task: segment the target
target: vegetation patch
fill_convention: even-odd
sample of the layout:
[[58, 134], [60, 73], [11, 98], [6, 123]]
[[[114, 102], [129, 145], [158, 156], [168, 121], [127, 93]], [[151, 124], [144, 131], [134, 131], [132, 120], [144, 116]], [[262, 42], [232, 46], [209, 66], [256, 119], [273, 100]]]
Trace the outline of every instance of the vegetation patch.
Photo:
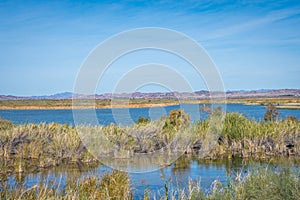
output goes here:
[[[235, 157], [263, 159], [270, 157], [291, 156], [296, 157], [300, 157], [300, 122], [293, 116], [281, 121], [269, 120], [262, 122], [248, 119], [243, 115], [236, 113], [227, 113], [224, 116], [221, 109], [216, 109], [210, 113], [210, 118], [206, 120], [194, 123], [190, 123], [189, 116], [181, 110], [172, 110], [168, 116], [156, 121], [150, 121], [145, 118], [140, 118], [137, 124], [129, 126], [118, 126], [113, 124], [106, 126], [85, 126], [73, 127], [73, 126], [50, 123], [15, 125], [6, 120], [0, 120], [0, 155], [2, 159], [6, 160], [9, 166], [2, 167], [1, 173], [10, 173], [27, 171], [33, 168], [35, 169], [56, 166], [66, 162], [73, 163], [92, 163], [97, 161], [91, 153], [86, 148], [84, 144], [77, 134], [77, 129], [82, 129], [96, 136], [101, 132], [108, 138], [113, 147], [108, 154], [116, 158], [127, 158], [136, 153], [149, 153], [161, 150], [168, 150], [168, 152], [179, 151], [183, 150], [188, 154], [193, 154], [197, 155], [205, 146], [206, 140], [211, 133], [220, 132], [217, 138], [212, 138], [217, 141], [211, 150], [206, 155], [205, 159], [215, 159], [223, 157], [231, 158]], [[214, 123], [224, 118], [223, 127], [214, 126]], [[175, 142], [180, 140], [185, 142]]]

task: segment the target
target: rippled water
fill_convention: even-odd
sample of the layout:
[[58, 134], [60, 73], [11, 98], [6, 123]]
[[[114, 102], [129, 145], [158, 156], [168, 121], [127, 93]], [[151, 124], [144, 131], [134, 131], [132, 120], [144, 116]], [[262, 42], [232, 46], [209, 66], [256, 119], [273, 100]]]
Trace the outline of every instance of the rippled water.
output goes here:
[[[73, 115], [72, 110], [0, 110], [0, 117], [10, 120], [17, 124], [30, 123], [39, 123], [44, 122], [48, 123], [53, 122], [64, 124], [69, 124], [74, 125]], [[148, 117], [153, 120], [158, 119], [164, 115], [168, 114], [170, 110], [182, 108], [186, 113], [190, 114], [191, 120], [193, 121], [206, 118], [207, 114], [199, 112], [199, 108], [203, 104], [181, 104], [183, 105], [170, 106], [154, 108], [141, 108], [119, 109], [114, 109], [114, 114], [115, 112], [117, 118], [122, 119], [121, 123], [124, 125], [128, 125], [134, 123], [140, 116], [144, 117]], [[264, 106], [256, 105], [228, 104], [225, 109], [230, 112], [238, 112], [246, 115], [249, 119], [262, 120], [265, 112], [266, 111]], [[97, 109], [96, 112], [99, 123], [103, 125], [107, 125], [111, 123], [116, 123], [117, 120], [115, 120], [112, 109]], [[281, 117], [284, 118], [288, 115], [292, 115], [300, 119], [300, 110], [280, 110]], [[82, 110], [80, 113], [85, 123], [89, 123], [90, 114], [89, 110]], [[126, 117], [124, 114], [128, 109], [130, 115]]]

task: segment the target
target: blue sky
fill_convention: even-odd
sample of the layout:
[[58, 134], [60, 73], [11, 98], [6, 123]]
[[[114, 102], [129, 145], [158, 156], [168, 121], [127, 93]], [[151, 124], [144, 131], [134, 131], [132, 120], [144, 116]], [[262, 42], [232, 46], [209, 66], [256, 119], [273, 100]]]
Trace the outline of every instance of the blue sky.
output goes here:
[[[204, 47], [215, 63], [223, 79], [226, 90], [230, 90], [271, 88], [293, 88], [300, 89], [299, 75], [300, 69], [300, 1], [194, 1], [189, 1], [100, 1], [83, 2], [79, 1], [0, 1], [0, 94], [25, 95], [41, 95], [73, 90], [73, 86], [80, 66], [91, 50], [104, 40], [119, 32], [134, 28], [149, 27], [160, 27], [172, 29], [183, 33], [191, 37]], [[114, 81], [118, 80], [124, 71], [123, 65], [127, 69], [132, 64], [154, 61], [163, 55], [149, 56], [154, 60], [150, 60], [145, 52], [140, 55], [132, 56], [112, 66], [98, 86], [97, 93], [110, 92]], [[195, 90], [207, 89], [188, 67], [183, 68], [179, 60], [173, 67], [186, 75]], [[162, 59], [169, 60], [171, 65], [177, 59], [167, 55]], [[150, 87], [144, 91], [149, 91], [160, 88]], [[136, 63], [129, 60], [138, 58]]]

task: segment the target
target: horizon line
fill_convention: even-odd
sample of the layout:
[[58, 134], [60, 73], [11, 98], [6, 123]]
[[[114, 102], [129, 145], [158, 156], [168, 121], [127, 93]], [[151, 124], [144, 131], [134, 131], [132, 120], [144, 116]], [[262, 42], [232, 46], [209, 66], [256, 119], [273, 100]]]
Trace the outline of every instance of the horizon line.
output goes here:
[[[203, 89], [204, 90], [197, 90], [192, 92], [186, 91], [170, 91], [164, 92], [160, 91], [142, 92], [138, 91], [134, 92], [112, 93], [114, 92], [95, 93], [93, 94], [77, 94], [73, 92], [68, 91], [52, 93], [52, 94], [31, 95], [23, 95], [5, 94], [0, 94], [0, 96], [4, 96], [23, 97], [46, 97], [58, 95], [62, 94], [79, 95], [99, 95], [118, 94], [130, 94], [139, 93], [144, 94], [159, 93], [163, 94], [170, 93], [187, 93], [206, 92], [224, 92], [222, 91], [211, 91]], [[272, 89], [266, 89], [263, 88], [259, 89], [236, 89], [223, 91], [226, 93], [231, 92], [265, 92], [270, 91], [289, 90], [300, 90], [300, 88], [290, 88]]]

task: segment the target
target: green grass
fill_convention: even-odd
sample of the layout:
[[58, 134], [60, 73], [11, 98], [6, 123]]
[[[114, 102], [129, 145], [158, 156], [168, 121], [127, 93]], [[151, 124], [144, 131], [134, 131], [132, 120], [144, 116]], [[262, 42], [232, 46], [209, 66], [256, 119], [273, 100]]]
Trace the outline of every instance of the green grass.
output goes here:
[[224, 123], [222, 134], [222, 136], [227, 137], [231, 140], [239, 141], [243, 139], [251, 139], [269, 137], [276, 139], [284, 136], [290, 134], [295, 134], [299, 133], [300, 129], [299, 122], [298, 120], [285, 120], [277, 121], [261, 122], [253, 120], [249, 120], [244, 116], [238, 113], [227, 113]]
[[204, 200], [237, 200], [235, 199], [244, 200], [250, 199], [263, 200], [267, 199], [274, 200], [287, 199], [291, 200], [295, 200], [300, 198], [300, 187], [299, 172], [292, 172], [287, 167], [280, 172], [275, 172], [271, 170], [261, 168], [256, 171], [254, 171], [249, 175], [242, 180], [239, 181], [235, 180], [231, 180], [228, 185], [224, 186], [217, 180], [212, 183], [212, 189], [211, 193], [205, 195], [201, 188], [198, 184], [189, 183], [188, 190], [181, 191], [179, 199]]

